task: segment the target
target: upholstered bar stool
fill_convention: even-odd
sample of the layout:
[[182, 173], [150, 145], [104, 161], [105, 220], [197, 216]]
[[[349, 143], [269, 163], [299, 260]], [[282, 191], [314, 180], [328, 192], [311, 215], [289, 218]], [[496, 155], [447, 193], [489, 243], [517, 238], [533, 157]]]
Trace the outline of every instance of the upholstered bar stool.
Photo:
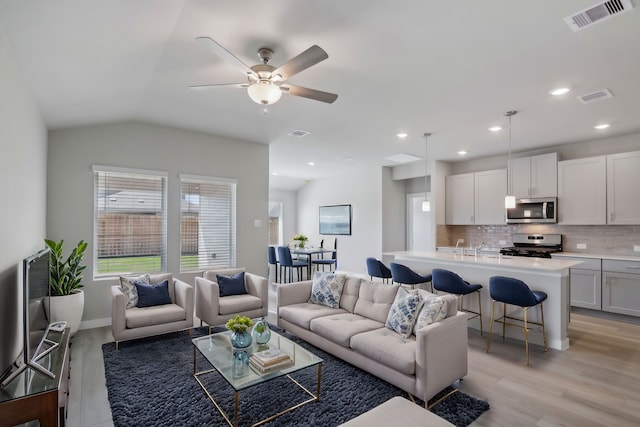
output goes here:
[[[473, 314], [468, 320], [479, 317], [480, 323], [480, 329], [481, 337], [483, 334], [481, 295], [480, 290], [484, 287], [480, 284], [471, 284], [462, 279], [459, 275], [451, 271], [443, 269], [432, 269], [432, 284], [434, 290], [456, 295], [460, 296], [458, 310]], [[469, 310], [464, 308], [464, 296], [477, 292], [478, 304], [478, 311]]]
[[388, 283], [388, 279], [392, 279], [392, 275], [391, 270], [387, 267], [379, 260], [370, 256], [366, 261], [367, 271], [372, 281], [374, 277], [378, 277], [382, 279], [383, 283]]
[[[548, 351], [544, 322], [543, 303], [547, 297], [546, 293], [539, 291], [532, 291], [526, 283], [518, 279], [500, 276], [494, 276], [490, 278], [490, 295], [492, 299], [492, 309], [488, 341], [487, 352], [491, 351], [490, 350], [492, 327], [494, 320], [494, 310], [496, 302], [503, 302], [503, 317], [494, 321], [502, 323], [502, 334], [504, 343], [506, 325], [524, 327], [525, 337], [526, 365], [529, 366], [528, 325], [531, 324], [542, 326], [543, 339], [544, 343], [544, 352]], [[507, 316], [506, 311], [506, 304], [514, 305], [522, 307], [524, 311], [524, 319]], [[541, 322], [534, 322], [527, 319], [528, 309], [539, 305], [541, 317]], [[507, 322], [507, 319], [523, 322], [524, 326], [517, 324]]]
[[276, 248], [272, 246], [268, 246], [268, 262], [269, 268], [272, 264], [275, 268], [275, 278], [274, 282], [278, 283], [278, 262], [276, 252]]
[[432, 279], [432, 275], [421, 275], [414, 271], [410, 268], [402, 264], [394, 263], [390, 263], [390, 267], [392, 275], [392, 280], [397, 283], [402, 284], [410, 285], [412, 289], [417, 285], [423, 283], [429, 283], [432, 292], [434, 290], [431, 283]]
[[[308, 268], [308, 263], [305, 261], [293, 260], [291, 254], [290, 249], [285, 246], [278, 246], [278, 257], [280, 265], [282, 282], [286, 284], [286, 277], [287, 267], [289, 270], [289, 282], [291, 283], [293, 280], [293, 269], [295, 268], [297, 271], [297, 280], [302, 280], [302, 268]], [[284, 273], [282, 271], [284, 268]]]

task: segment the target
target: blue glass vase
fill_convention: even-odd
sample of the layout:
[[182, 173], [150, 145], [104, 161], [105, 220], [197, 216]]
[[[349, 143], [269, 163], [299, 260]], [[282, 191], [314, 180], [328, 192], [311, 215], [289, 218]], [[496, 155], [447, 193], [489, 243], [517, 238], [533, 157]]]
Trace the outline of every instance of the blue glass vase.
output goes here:
[[243, 362], [248, 363], [249, 355], [247, 350], [252, 345], [252, 339], [251, 335], [246, 331], [241, 332], [233, 332], [230, 339], [232, 347], [234, 359], [238, 360], [242, 360]]
[[271, 332], [267, 322], [264, 318], [262, 318], [256, 322], [253, 328], [252, 333], [253, 338], [258, 345], [264, 345], [268, 343], [271, 336]]

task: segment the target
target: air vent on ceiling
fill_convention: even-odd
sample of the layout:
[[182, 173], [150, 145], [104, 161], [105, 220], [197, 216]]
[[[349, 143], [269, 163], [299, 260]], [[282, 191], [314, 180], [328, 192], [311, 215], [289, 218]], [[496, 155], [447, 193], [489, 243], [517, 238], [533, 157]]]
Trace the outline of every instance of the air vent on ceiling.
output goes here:
[[605, 99], [613, 97], [612, 93], [606, 89], [602, 89], [604, 90], [599, 90], [591, 93], [582, 95], [577, 97], [577, 98], [581, 103], [586, 104], [591, 103]]
[[309, 135], [310, 133], [309, 131], [299, 130], [295, 130], [288, 134], [289, 136], [302, 137]]
[[569, 25], [571, 29], [575, 32], [624, 12], [630, 11], [633, 7], [631, 0], [610, 0], [596, 4], [573, 15], [568, 16], [564, 18], [565, 22]]

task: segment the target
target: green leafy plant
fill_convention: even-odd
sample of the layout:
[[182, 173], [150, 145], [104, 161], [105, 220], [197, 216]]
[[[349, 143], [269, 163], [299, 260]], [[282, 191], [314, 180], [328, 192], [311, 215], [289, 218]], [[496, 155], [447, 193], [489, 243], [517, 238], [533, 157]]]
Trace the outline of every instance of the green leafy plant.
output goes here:
[[51, 254], [50, 259], [50, 284], [52, 296], [59, 296], [70, 295], [83, 286], [82, 283], [82, 273], [86, 266], [80, 264], [83, 259], [88, 244], [83, 239], [79, 242], [66, 259], [64, 259], [63, 252], [63, 247], [64, 239], [57, 242], [45, 238], [45, 243], [50, 250]]
[[297, 235], [293, 237], [293, 241], [297, 241], [299, 247], [303, 247], [305, 246], [307, 241], [308, 241], [308, 237], [300, 233], [297, 234]]
[[227, 329], [231, 330], [231, 331], [240, 333], [245, 332], [248, 328], [252, 326], [253, 324], [252, 320], [246, 316], [236, 315], [236, 316], [228, 320], [225, 325]]

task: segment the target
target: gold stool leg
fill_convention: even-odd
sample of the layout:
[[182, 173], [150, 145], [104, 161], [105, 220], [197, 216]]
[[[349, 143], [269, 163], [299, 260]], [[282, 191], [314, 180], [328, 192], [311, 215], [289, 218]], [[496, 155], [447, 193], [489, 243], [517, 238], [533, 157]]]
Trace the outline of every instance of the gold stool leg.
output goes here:
[[503, 303], [503, 313], [502, 334], [502, 338], [503, 344], [505, 341], [506, 321], [506, 303]]
[[526, 361], [526, 365], [529, 366], [529, 361], [528, 330], [527, 317], [528, 307], [523, 307], [524, 313], [524, 323], [525, 341]]
[[488, 340], [487, 353], [490, 352], [491, 337], [492, 333], [492, 329], [494, 318], [494, 314], [495, 300], [492, 300], [492, 307], [490, 321], [490, 327], [489, 331]]
[[547, 352], [548, 350], [546, 335], [545, 328], [544, 318], [543, 307], [543, 303], [540, 303], [541, 320], [542, 326], [543, 337], [544, 345], [544, 351]]

